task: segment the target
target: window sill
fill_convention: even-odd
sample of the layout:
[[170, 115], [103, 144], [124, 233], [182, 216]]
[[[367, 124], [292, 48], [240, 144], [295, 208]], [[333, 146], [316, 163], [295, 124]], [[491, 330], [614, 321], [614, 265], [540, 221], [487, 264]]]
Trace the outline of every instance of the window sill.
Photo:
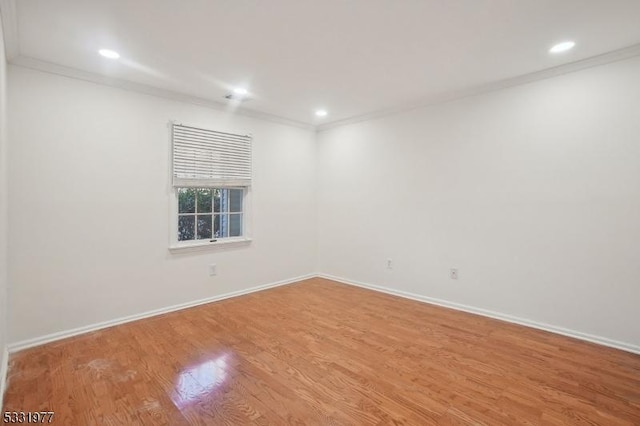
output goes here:
[[223, 247], [228, 248], [238, 246], [251, 244], [252, 238], [234, 238], [232, 239], [227, 239], [219, 241], [212, 242], [208, 241], [203, 241], [184, 243], [170, 245], [168, 249], [172, 252], [175, 252], [191, 250], [202, 250], [204, 249], [218, 247], [222, 248]]

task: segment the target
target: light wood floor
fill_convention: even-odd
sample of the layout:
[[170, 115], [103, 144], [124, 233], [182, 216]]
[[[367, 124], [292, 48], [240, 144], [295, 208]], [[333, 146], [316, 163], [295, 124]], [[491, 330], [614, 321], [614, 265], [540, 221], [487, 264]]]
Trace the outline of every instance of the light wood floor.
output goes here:
[[320, 424], [324, 425], [529, 424], [565, 425], [569, 424], [640, 425], [640, 356], [490, 319], [385, 295], [320, 279], [313, 280], [147, 319], [20, 352], [12, 357], [4, 411], [55, 410], [54, 423], [74, 425], [197, 424]]

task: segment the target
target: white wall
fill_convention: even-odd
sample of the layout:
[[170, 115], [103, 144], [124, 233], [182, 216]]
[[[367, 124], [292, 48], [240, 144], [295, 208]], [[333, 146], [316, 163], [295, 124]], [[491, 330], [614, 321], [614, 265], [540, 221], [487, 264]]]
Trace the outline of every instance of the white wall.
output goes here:
[[[640, 347], [640, 87], [640, 57], [492, 93], [321, 132], [318, 137], [319, 271], [335, 276], [492, 311], [610, 339]], [[460, 268], [457, 282], [448, 276], [450, 267]], [[386, 258], [393, 258], [394, 270], [385, 269]]]
[[[4, 36], [1, 18], [0, 20], [0, 375], [2, 375], [2, 367], [6, 361], [4, 358], [7, 341], [7, 298], [8, 276], [8, 256], [7, 252], [8, 248], [8, 210], [7, 206], [8, 196], [8, 164], [7, 159], [8, 151], [7, 140], [6, 99], [7, 90], [6, 83], [6, 60], [4, 42]], [[0, 409], [2, 405], [2, 394], [0, 394]]]
[[[319, 271], [331, 275], [479, 308], [640, 346], [640, 319], [636, 303], [640, 298], [640, 138], [640, 57], [501, 91], [321, 132], [316, 139], [310, 131], [16, 67], [9, 67], [10, 171], [9, 230], [10, 342], [19, 341]], [[172, 119], [215, 129], [254, 133], [253, 244], [248, 247], [171, 254], [168, 250], [169, 144], [167, 122]], [[217, 262], [220, 275], [209, 278], [206, 266]], [[460, 279], [454, 282], [447, 277], [451, 266], [459, 269]], [[394, 270], [385, 269], [386, 258], [393, 258]]]
[[[17, 67], [9, 66], [10, 171], [10, 325], [11, 343], [52, 333], [291, 278], [314, 272], [316, 255], [315, 202], [315, 134], [311, 131], [108, 87]], [[254, 134], [254, 183], [252, 193], [252, 242], [251, 246], [173, 254], [169, 252], [170, 143], [168, 121], [172, 120], [219, 130]], [[218, 263], [218, 277], [208, 277], [208, 264]]]

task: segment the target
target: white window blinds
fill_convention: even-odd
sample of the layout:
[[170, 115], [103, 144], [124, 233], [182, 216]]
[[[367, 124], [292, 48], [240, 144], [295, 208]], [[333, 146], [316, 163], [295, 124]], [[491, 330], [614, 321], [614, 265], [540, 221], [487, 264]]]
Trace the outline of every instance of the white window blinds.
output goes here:
[[250, 135], [240, 135], [209, 130], [174, 124], [173, 129], [173, 185], [179, 187], [215, 186], [219, 187], [240, 186], [249, 186], [251, 182], [252, 140]]

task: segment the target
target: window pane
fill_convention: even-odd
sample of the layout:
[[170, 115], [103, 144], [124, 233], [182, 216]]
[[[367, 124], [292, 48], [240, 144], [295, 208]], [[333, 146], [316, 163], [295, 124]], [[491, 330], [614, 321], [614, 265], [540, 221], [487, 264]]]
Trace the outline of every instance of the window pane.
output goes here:
[[237, 237], [242, 235], [242, 214], [232, 214], [230, 215], [229, 216], [230, 220], [229, 227], [229, 236], [232, 237]]
[[228, 212], [229, 204], [229, 190], [227, 189], [220, 189], [220, 203], [218, 212], [224, 213]]
[[216, 212], [220, 212], [221, 198], [221, 194], [222, 190], [220, 189], [213, 189], [214, 207], [214, 211]]
[[195, 217], [192, 215], [185, 216], [179, 216], [178, 231], [178, 240], [181, 241], [187, 240], [191, 240], [195, 239]]
[[214, 234], [216, 238], [225, 238], [229, 236], [228, 229], [228, 225], [229, 219], [227, 214], [223, 214], [221, 215], [215, 215], [214, 220]]
[[212, 215], [197, 215], [197, 239], [212, 239]]
[[214, 215], [213, 218], [213, 237], [215, 238], [219, 238], [221, 237], [220, 232], [220, 216], [218, 215]]
[[179, 207], [179, 213], [194, 213], [195, 211], [196, 190], [193, 188], [178, 188]]
[[197, 189], [197, 213], [211, 213], [212, 209], [212, 189]]
[[242, 212], [243, 196], [243, 189], [229, 189], [230, 197], [229, 195], [230, 201], [230, 212]]
[[178, 213], [195, 213], [196, 209], [196, 190], [193, 188], [178, 188]]

